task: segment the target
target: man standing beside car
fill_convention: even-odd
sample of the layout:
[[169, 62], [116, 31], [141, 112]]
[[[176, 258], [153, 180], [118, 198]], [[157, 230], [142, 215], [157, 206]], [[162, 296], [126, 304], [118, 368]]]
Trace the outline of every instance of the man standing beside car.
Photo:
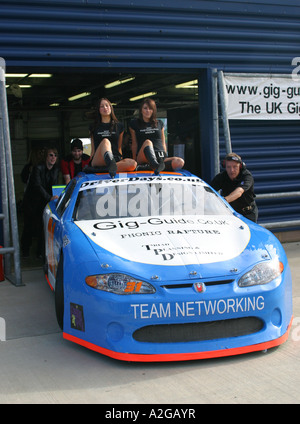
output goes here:
[[221, 194], [232, 207], [237, 212], [254, 222], [257, 222], [258, 214], [257, 206], [255, 201], [254, 184], [254, 180], [251, 172], [247, 169], [240, 156], [235, 153], [230, 153], [225, 157], [223, 165], [225, 170], [216, 175], [210, 184], [216, 191], [221, 190]]
[[64, 183], [67, 185], [78, 173], [82, 171], [85, 166], [89, 164], [90, 157], [83, 153], [83, 142], [77, 138], [71, 141], [71, 154], [67, 156], [61, 160], [61, 170], [63, 175]]

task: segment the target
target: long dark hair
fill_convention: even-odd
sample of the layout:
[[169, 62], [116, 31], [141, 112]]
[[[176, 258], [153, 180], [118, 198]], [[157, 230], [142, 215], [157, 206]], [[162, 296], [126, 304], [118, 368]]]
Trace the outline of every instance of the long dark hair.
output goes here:
[[114, 112], [113, 106], [109, 100], [107, 98], [103, 97], [104, 98], [100, 98], [97, 104], [97, 108], [96, 115], [94, 123], [92, 127], [92, 130], [93, 132], [102, 121], [102, 117], [99, 110], [100, 109], [100, 105], [103, 100], [108, 102], [109, 106], [110, 104], [111, 112], [110, 116], [111, 118], [111, 124], [110, 129], [112, 130], [119, 121], [118, 120]]
[[157, 109], [156, 104], [154, 100], [150, 98], [145, 98], [147, 99], [144, 99], [140, 106], [139, 111], [139, 121], [140, 125], [144, 125], [144, 122], [142, 113], [142, 109], [145, 103], [146, 105], [153, 111], [150, 121], [152, 127], [156, 127], [157, 125]]

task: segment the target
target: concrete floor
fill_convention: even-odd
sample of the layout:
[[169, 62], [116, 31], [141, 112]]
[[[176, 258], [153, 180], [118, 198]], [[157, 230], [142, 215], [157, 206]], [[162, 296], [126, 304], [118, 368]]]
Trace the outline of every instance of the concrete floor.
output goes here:
[[203, 403], [262, 404], [300, 403], [300, 242], [284, 244], [292, 271], [294, 320], [288, 341], [282, 345], [265, 353], [261, 352], [231, 357], [199, 361], [172, 363], [129, 363], [116, 361], [64, 340], [55, 319], [54, 296], [46, 282], [41, 268], [22, 268], [24, 286], [16, 287], [7, 281], [0, 282], [0, 330], [4, 318], [6, 326], [5, 340], [0, 342], [0, 404], [57, 404], [94, 403], [106, 405], [103, 413], [110, 412], [114, 404], [131, 404], [137, 409], [140, 404], [170, 404], [174, 405], [181, 404], [199, 405]]

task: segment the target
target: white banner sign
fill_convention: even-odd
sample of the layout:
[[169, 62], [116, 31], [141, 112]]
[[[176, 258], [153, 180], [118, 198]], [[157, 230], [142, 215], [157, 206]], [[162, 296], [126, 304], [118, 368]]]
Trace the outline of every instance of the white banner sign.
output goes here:
[[228, 76], [224, 75], [225, 87], [225, 99], [228, 115], [228, 119], [283, 120], [300, 120], [300, 82], [288, 76], [284, 77], [266, 77], [236, 76]]

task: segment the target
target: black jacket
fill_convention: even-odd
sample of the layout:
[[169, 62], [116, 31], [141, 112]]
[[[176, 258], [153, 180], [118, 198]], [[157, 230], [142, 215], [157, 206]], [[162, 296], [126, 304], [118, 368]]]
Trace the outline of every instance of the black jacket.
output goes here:
[[29, 206], [36, 210], [42, 210], [45, 206], [50, 200], [53, 195], [52, 192], [52, 186], [58, 184], [59, 169], [55, 166], [50, 170], [45, 166], [47, 165], [43, 163], [33, 167], [24, 195], [24, 206]]

